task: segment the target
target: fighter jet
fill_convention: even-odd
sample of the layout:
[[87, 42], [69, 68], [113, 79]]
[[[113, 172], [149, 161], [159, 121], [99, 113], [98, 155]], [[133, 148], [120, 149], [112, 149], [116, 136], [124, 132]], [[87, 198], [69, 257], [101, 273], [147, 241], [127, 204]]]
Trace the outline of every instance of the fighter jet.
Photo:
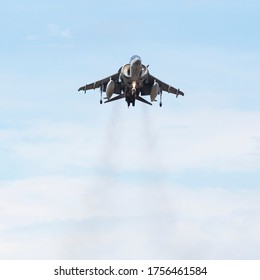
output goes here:
[[[104, 103], [103, 102], [102, 97], [103, 92], [107, 93], [104, 99], [106, 99], [105, 103], [115, 101], [120, 99], [124, 99], [127, 103], [128, 107], [132, 104], [132, 106], [135, 106], [135, 101], [137, 100], [147, 104], [152, 105], [151, 102], [156, 101], [157, 96], [159, 95], [160, 101], [159, 105], [162, 106], [162, 93], [163, 91], [174, 94], [178, 97], [180, 95], [184, 96], [183, 92], [166, 83], [163, 82], [154, 76], [150, 74], [148, 70], [148, 66], [143, 65], [141, 59], [138, 55], [131, 56], [130, 62], [121, 67], [118, 72], [108, 77], [89, 84], [87, 84], [79, 88], [78, 91], [84, 91], [84, 94], [88, 90], [99, 88], [100, 90], [100, 104]], [[142, 96], [150, 96], [150, 102], [143, 98]], [[113, 93], [117, 96], [112, 97]]]

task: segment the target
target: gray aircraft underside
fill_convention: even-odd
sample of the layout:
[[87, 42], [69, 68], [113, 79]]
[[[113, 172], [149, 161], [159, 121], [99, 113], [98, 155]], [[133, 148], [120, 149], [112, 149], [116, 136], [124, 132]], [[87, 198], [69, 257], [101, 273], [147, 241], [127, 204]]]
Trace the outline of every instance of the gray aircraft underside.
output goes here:
[[[86, 84], [86, 85], [79, 88], [78, 91], [85, 91], [93, 89], [100, 88], [100, 104], [103, 104], [102, 97], [102, 93], [105, 92], [107, 96], [103, 99], [106, 99], [105, 103], [118, 100], [124, 98], [129, 107], [131, 103], [135, 107], [135, 100], [137, 100], [145, 103], [151, 105], [154, 100], [155, 102], [158, 94], [160, 98], [160, 108], [162, 105], [162, 93], [163, 91], [174, 94], [178, 97], [180, 95], [184, 96], [183, 92], [163, 82], [150, 74], [148, 70], [148, 66], [143, 65], [139, 56], [135, 55], [136, 56], [132, 56], [129, 63], [121, 67], [117, 73], [103, 79], [90, 84]], [[151, 102], [150, 102], [140, 96], [148, 96], [149, 94]], [[113, 94], [116, 94], [116, 97], [112, 97]]]

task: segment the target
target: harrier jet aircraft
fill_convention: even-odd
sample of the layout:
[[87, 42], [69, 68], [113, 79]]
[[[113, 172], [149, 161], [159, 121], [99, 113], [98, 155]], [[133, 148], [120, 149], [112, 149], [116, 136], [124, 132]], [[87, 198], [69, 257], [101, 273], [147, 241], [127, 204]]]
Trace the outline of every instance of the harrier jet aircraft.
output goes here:
[[[157, 96], [160, 95], [160, 101], [159, 105], [162, 106], [162, 93], [163, 91], [174, 94], [178, 97], [180, 95], [184, 96], [183, 92], [163, 82], [150, 74], [148, 70], [148, 66], [143, 65], [139, 56], [135, 55], [131, 57], [131, 58], [129, 63], [121, 67], [118, 72], [108, 77], [90, 84], [86, 84], [86, 85], [79, 88], [78, 91], [85, 91], [93, 89], [100, 88], [100, 104], [103, 104], [102, 97], [103, 92], [106, 92], [106, 97], [104, 97], [106, 103], [118, 100], [124, 98], [129, 107], [131, 103], [134, 107], [136, 100], [143, 102], [147, 104], [152, 105], [152, 104], [141, 96], [148, 96], [149, 94], [151, 102], [156, 101]], [[112, 97], [113, 94], [116, 94], [116, 97]]]

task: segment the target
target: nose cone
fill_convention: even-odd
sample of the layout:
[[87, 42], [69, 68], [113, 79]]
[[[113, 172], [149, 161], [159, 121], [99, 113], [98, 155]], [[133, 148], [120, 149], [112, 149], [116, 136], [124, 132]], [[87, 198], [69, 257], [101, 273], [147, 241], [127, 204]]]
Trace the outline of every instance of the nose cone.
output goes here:
[[136, 56], [132, 56], [130, 60], [130, 64], [134, 66], [140, 66], [141, 64], [141, 58], [139, 56], [135, 55]]

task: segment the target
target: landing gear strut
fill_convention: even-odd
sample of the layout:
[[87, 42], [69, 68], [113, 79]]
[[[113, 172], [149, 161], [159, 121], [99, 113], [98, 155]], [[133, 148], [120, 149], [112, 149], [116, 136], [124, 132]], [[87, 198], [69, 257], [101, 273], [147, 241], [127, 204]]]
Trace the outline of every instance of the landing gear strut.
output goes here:
[[162, 107], [162, 91], [160, 91], [160, 101], [159, 106]]
[[102, 98], [102, 94], [103, 90], [102, 89], [102, 85], [100, 88], [100, 104], [102, 104], [103, 103]]

